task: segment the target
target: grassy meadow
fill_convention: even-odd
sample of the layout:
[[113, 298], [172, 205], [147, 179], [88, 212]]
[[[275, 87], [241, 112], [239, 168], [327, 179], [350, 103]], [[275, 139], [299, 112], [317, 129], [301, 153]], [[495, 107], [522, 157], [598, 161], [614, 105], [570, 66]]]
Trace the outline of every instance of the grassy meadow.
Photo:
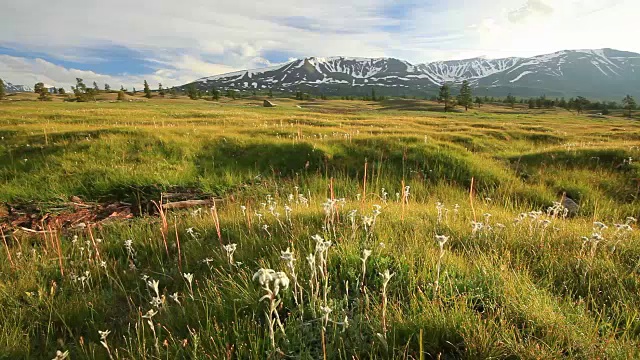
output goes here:
[[[392, 100], [381, 102], [276, 100], [277, 108], [262, 108], [260, 98], [216, 102], [155, 98], [149, 101], [78, 103], [23, 101], [0, 101], [0, 222], [3, 230], [0, 257], [0, 359], [640, 359], [640, 239], [635, 221], [640, 212], [640, 123], [617, 116], [601, 119], [559, 110], [533, 110], [488, 105], [466, 112], [442, 113], [436, 103], [414, 100]], [[47, 220], [78, 207], [78, 198], [84, 204], [122, 202], [131, 205], [134, 217], [96, 223], [76, 218], [72, 225]], [[152, 202], [173, 191], [217, 198], [216, 206], [159, 212]], [[558, 203], [565, 195], [580, 204], [576, 214], [570, 214]], [[31, 228], [11, 222], [18, 213], [37, 220]]]

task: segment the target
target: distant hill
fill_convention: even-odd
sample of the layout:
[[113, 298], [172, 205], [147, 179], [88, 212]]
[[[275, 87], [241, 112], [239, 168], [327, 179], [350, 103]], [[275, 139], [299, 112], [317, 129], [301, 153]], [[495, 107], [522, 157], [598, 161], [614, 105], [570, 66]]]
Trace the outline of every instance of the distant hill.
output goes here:
[[530, 97], [544, 95], [548, 97], [573, 96], [584, 96], [590, 98], [617, 100], [627, 94], [640, 95], [640, 54], [610, 49], [592, 50], [569, 50], [527, 58], [514, 57], [501, 59], [476, 58], [463, 60], [443, 61], [415, 65], [403, 60], [392, 58], [313, 57], [291, 61], [285, 64], [268, 68], [242, 71], [202, 78], [179, 88], [185, 89], [192, 84], [202, 91], [216, 87], [221, 90], [232, 89], [247, 91], [271, 89], [275, 91], [301, 91], [331, 95], [355, 95], [370, 94], [373, 87], [380, 95], [409, 95], [426, 96], [436, 94], [440, 85], [446, 81], [456, 87], [464, 80], [471, 81], [475, 95], [504, 96], [510, 93], [520, 97]]

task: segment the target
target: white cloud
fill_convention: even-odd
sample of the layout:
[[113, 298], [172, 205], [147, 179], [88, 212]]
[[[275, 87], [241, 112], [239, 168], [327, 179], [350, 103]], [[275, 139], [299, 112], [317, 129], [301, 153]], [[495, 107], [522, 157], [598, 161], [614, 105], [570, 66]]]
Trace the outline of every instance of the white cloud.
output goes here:
[[75, 84], [75, 78], [82, 78], [87, 85], [96, 82], [102, 87], [104, 83], [108, 83], [112, 88], [117, 89], [122, 85], [129, 89], [136, 88], [140, 90], [145, 79], [153, 88], [159, 83], [169, 86], [181, 85], [192, 81], [197, 78], [211, 74], [230, 72], [238, 69], [220, 65], [207, 63], [199, 59], [188, 56], [183, 56], [173, 63], [169, 64], [159, 64], [159, 68], [152, 73], [141, 75], [124, 75], [116, 76], [101, 74], [91, 71], [66, 68], [39, 58], [31, 59], [4, 55], [0, 55], [0, 77], [15, 84], [22, 84], [32, 86], [38, 82], [42, 82], [49, 86], [64, 87], [68, 89]]
[[[243, 68], [270, 66], [268, 58], [284, 60], [291, 57], [343, 55], [369, 57], [388, 56], [402, 58], [415, 63], [486, 55], [492, 57], [536, 55], [564, 49], [609, 47], [640, 52], [640, 44], [632, 38], [635, 33], [635, 18], [640, 11], [640, 2], [635, 0], [480, 0], [473, 2], [458, 0], [427, 2], [376, 0], [274, 1], [156, 0], [151, 7], [146, 1], [115, 0], [107, 1], [60, 0], [44, 6], [40, 0], [11, 1], [0, 15], [0, 46], [47, 55], [56, 59], [86, 63], [104, 61], [89, 50], [114, 47], [132, 49], [153, 65], [148, 74], [109, 76], [88, 72], [85, 77], [108, 78], [113, 83], [133, 84], [143, 77], [169, 85], [179, 85], [201, 77]], [[71, 74], [79, 71], [49, 64], [43, 67], [40, 60], [3, 57], [0, 61], [0, 74], [13, 82], [29, 82], [46, 76], [62, 84], [69, 84], [74, 80]], [[409, 5], [406, 18], [387, 17], [386, 7]]]
[[536, 16], [547, 16], [553, 13], [553, 8], [544, 2], [540, 0], [528, 0], [522, 7], [512, 11], [508, 13], [508, 18], [511, 22], [516, 23], [524, 21], [531, 17]]

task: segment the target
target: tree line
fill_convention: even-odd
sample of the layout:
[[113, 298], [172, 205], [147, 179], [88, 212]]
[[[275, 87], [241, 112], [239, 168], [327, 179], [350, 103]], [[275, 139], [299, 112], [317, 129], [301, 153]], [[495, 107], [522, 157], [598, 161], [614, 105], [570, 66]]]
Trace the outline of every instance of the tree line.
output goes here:
[[[515, 108], [515, 104], [526, 104], [529, 109], [542, 109], [563, 108], [569, 110], [574, 110], [579, 114], [585, 111], [598, 111], [603, 115], [608, 115], [611, 110], [625, 110], [626, 116], [631, 117], [632, 111], [638, 108], [636, 100], [630, 95], [625, 96], [620, 103], [613, 101], [592, 101], [582, 96], [573, 97], [566, 101], [565, 97], [552, 99], [548, 98], [544, 95], [534, 98], [517, 98], [510, 94], [503, 98], [473, 96], [473, 91], [469, 82], [464, 80], [457, 95], [453, 96], [449, 85], [445, 83], [440, 86], [438, 95], [430, 99], [444, 104], [444, 111], [448, 112], [458, 106], [464, 107], [466, 112], [470, 108], [475, 106], [479, 108], [488, 103], [503, 103]], [[95, 101], [97, 93], [104, 92], [113, 92], [110, 85], [105, 83], [102, 91], [95, 81], [90, 86], [86, 86], [82, 78], [76, 78], [76, 85], [71, 87], [74, 97], [68, 100], [75, 101]], [[205, 92], [197, 88], [194, 83], [186, 87], [186, 95], [191, 99], [195, 100], [207, 97], [213, 100], [219, 100], [222, 95], [221, 91], [214, 87]], [[43, 101], [50, 100], [50, 93], [66, 95], [65, 88], [46, 88], [43, 82], [37, 82], [34, 87], [34, 92], [39, 94], [39, 99]], [[164, 88], [160, 82], [156, 91], [158, 95], [163, 97], [168, 94], [174, 97], [182, 93], [175, 88]], [[374, 86], [370, 94], [362, 97], [363, 101], [385, 101], [387, 97], [378, 95]], [[121, 101], [126, 99], [125, 94], [134, 95], [138, 92], [134, 89], [130, 92], [122, 85], [117, 94], [117, 99]], [[301, 100], [308, 100], [312, 98], [311, 94], [296, 90], [294, 99]], [[153, 92], [145, 79], [143, 85], [143, 93], [146, 98], [151, 98]], [[227, 89], [223, 95], [234, 100], [238, 95], [237, 90]], [[0, 100], [6, 96], [6, 85], [0, 78]], [[341, 96], [342, 100], [355, 100], [355, 96]], [[273, 90], [269, 88], [267, 95], [269, 99], [273, 97]], [[327, 96], [321, 93], [318, 98], [326, 100]], [[255, 89], [252, 94], [256, 95]]]
[[490, 98], [487, 96], [473, 98], [471, 86], [468, 81], [464, 80], [462, 84], [459, 93], [456, 97], [452, 96], [449, 85], [445, 83], [439, 88], [439, 94], [434, 100], [444, 104], [444, 111], [446, 112], [458, 105], [463, 106], [466, 112], [473, 105], [480, 107], [486, 103], [501, 103], [509, 105], [513, 108], [517, 103], [524, 104], [528, 104], [528, 109], [542, 109], [563, 108], [569, 110], [574, 110], [579, 114], [586, 110], [599, 111], [603, 115], [608, 115], [612, 109], [625, 109], [627, 117], [631, 117], [631, 112], [638, 107], [636, 101], [631, 95], [627, 95], [622, 99], [621, 103], [614, 101], [592, 101], [582, 96], [573, 97], [568, 100], [564, 98], [549, 99], [545, 95], [535, 98], [524, 99], [524, 98], [518, 99], [514, 96], [510, 94], [503, 99]]

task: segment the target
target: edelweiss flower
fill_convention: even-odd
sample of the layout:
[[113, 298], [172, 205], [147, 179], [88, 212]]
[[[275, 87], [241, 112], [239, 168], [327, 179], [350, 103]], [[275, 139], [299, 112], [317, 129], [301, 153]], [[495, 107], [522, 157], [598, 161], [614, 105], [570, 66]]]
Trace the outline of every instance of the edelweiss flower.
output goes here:
[[147, 281], [147, 285], [153, 289], [157, 296], [159, 296], [159, 281], [155, 280], [152, 279], [151, 281]]
[[56, 350], [56, 355], [54, 359], [51, 360], [63, 360], [67, 359], [68, 355], [69, 355], [69, 351], [61, 352], [63, 351], [58, 350], [57, 352]]
[[224, 249], [228, 252], [234, 252], [236, 250], [237, 246], [237, 244], [233, 243], [230, 244], [226, 245], [225, 244]]
[[151, 320], [158, 312], [152, 309], [151, 309], [144, 315], [141, 317], [143, 318]]
[[175, 293], [170, 295], [170, 298], [174, 301], [180, 305], [182, 304], [180, 303], [178, 294], [177, 292]]
[[449, 236], [443, 235], [436, 235], [435, 237], [440, 247], [441, 249], [449, 239]]
[[253, 281], [258, 280], [259, 284], [263, 286], [270, 283], [270, 282], [274, 280], [274, 277], [276, 272], [274, 270], [270, 269], [260, 268], [253, 276]]
[[274, 283], [274, 295], [278, 295], [280, 288], [285, 289], [289, 288], [290, 281], [286, 273], [282, 272], [276, 272], [273, 277]]
[[616, 229], [619, 231], [632, 231], [632, 227], [628, 224], [615, 224]]
[[600, 230], [600, 231], [604, 230], [608, 228], [608, 226], [601, 222], [594, 222], [593, 224], [594, 228]]
[[287, 262], [291, 262], [295, 261], [294, 255], [293, 254], [290, 250], [290, 248], [288, 248], [284, 251], [281, 251], [281, 259]]
[[387, 269], [384, 273], [380, 273], [380, 274], [383, 278], [383, 286], [385, 289], [390, 280], [395, 274], [396, 273], [389, 273], [391, 272]]
[[306, 258], [307, 261], [309, 265], [312, 269], [315, 269], [316, 258], [314, 254], [309, 254]]
[[107, 330], [103, 331], [98, 331], [99, 335], [100, 335], [100, 339], [103, 341], [105, 341], [108, 336], [111, 332], [110, 330]]
[[363, 257], [360, 259], [365, 263], [368, 258], [372, 253], [372, 251], [370, 250], [365, 249], [364, 251], [363, 249]]
[[187, 280], [190, 285], [192, 284], [193, 278], [193, 274], [189, 273], [183, 273], [183, 277]]

